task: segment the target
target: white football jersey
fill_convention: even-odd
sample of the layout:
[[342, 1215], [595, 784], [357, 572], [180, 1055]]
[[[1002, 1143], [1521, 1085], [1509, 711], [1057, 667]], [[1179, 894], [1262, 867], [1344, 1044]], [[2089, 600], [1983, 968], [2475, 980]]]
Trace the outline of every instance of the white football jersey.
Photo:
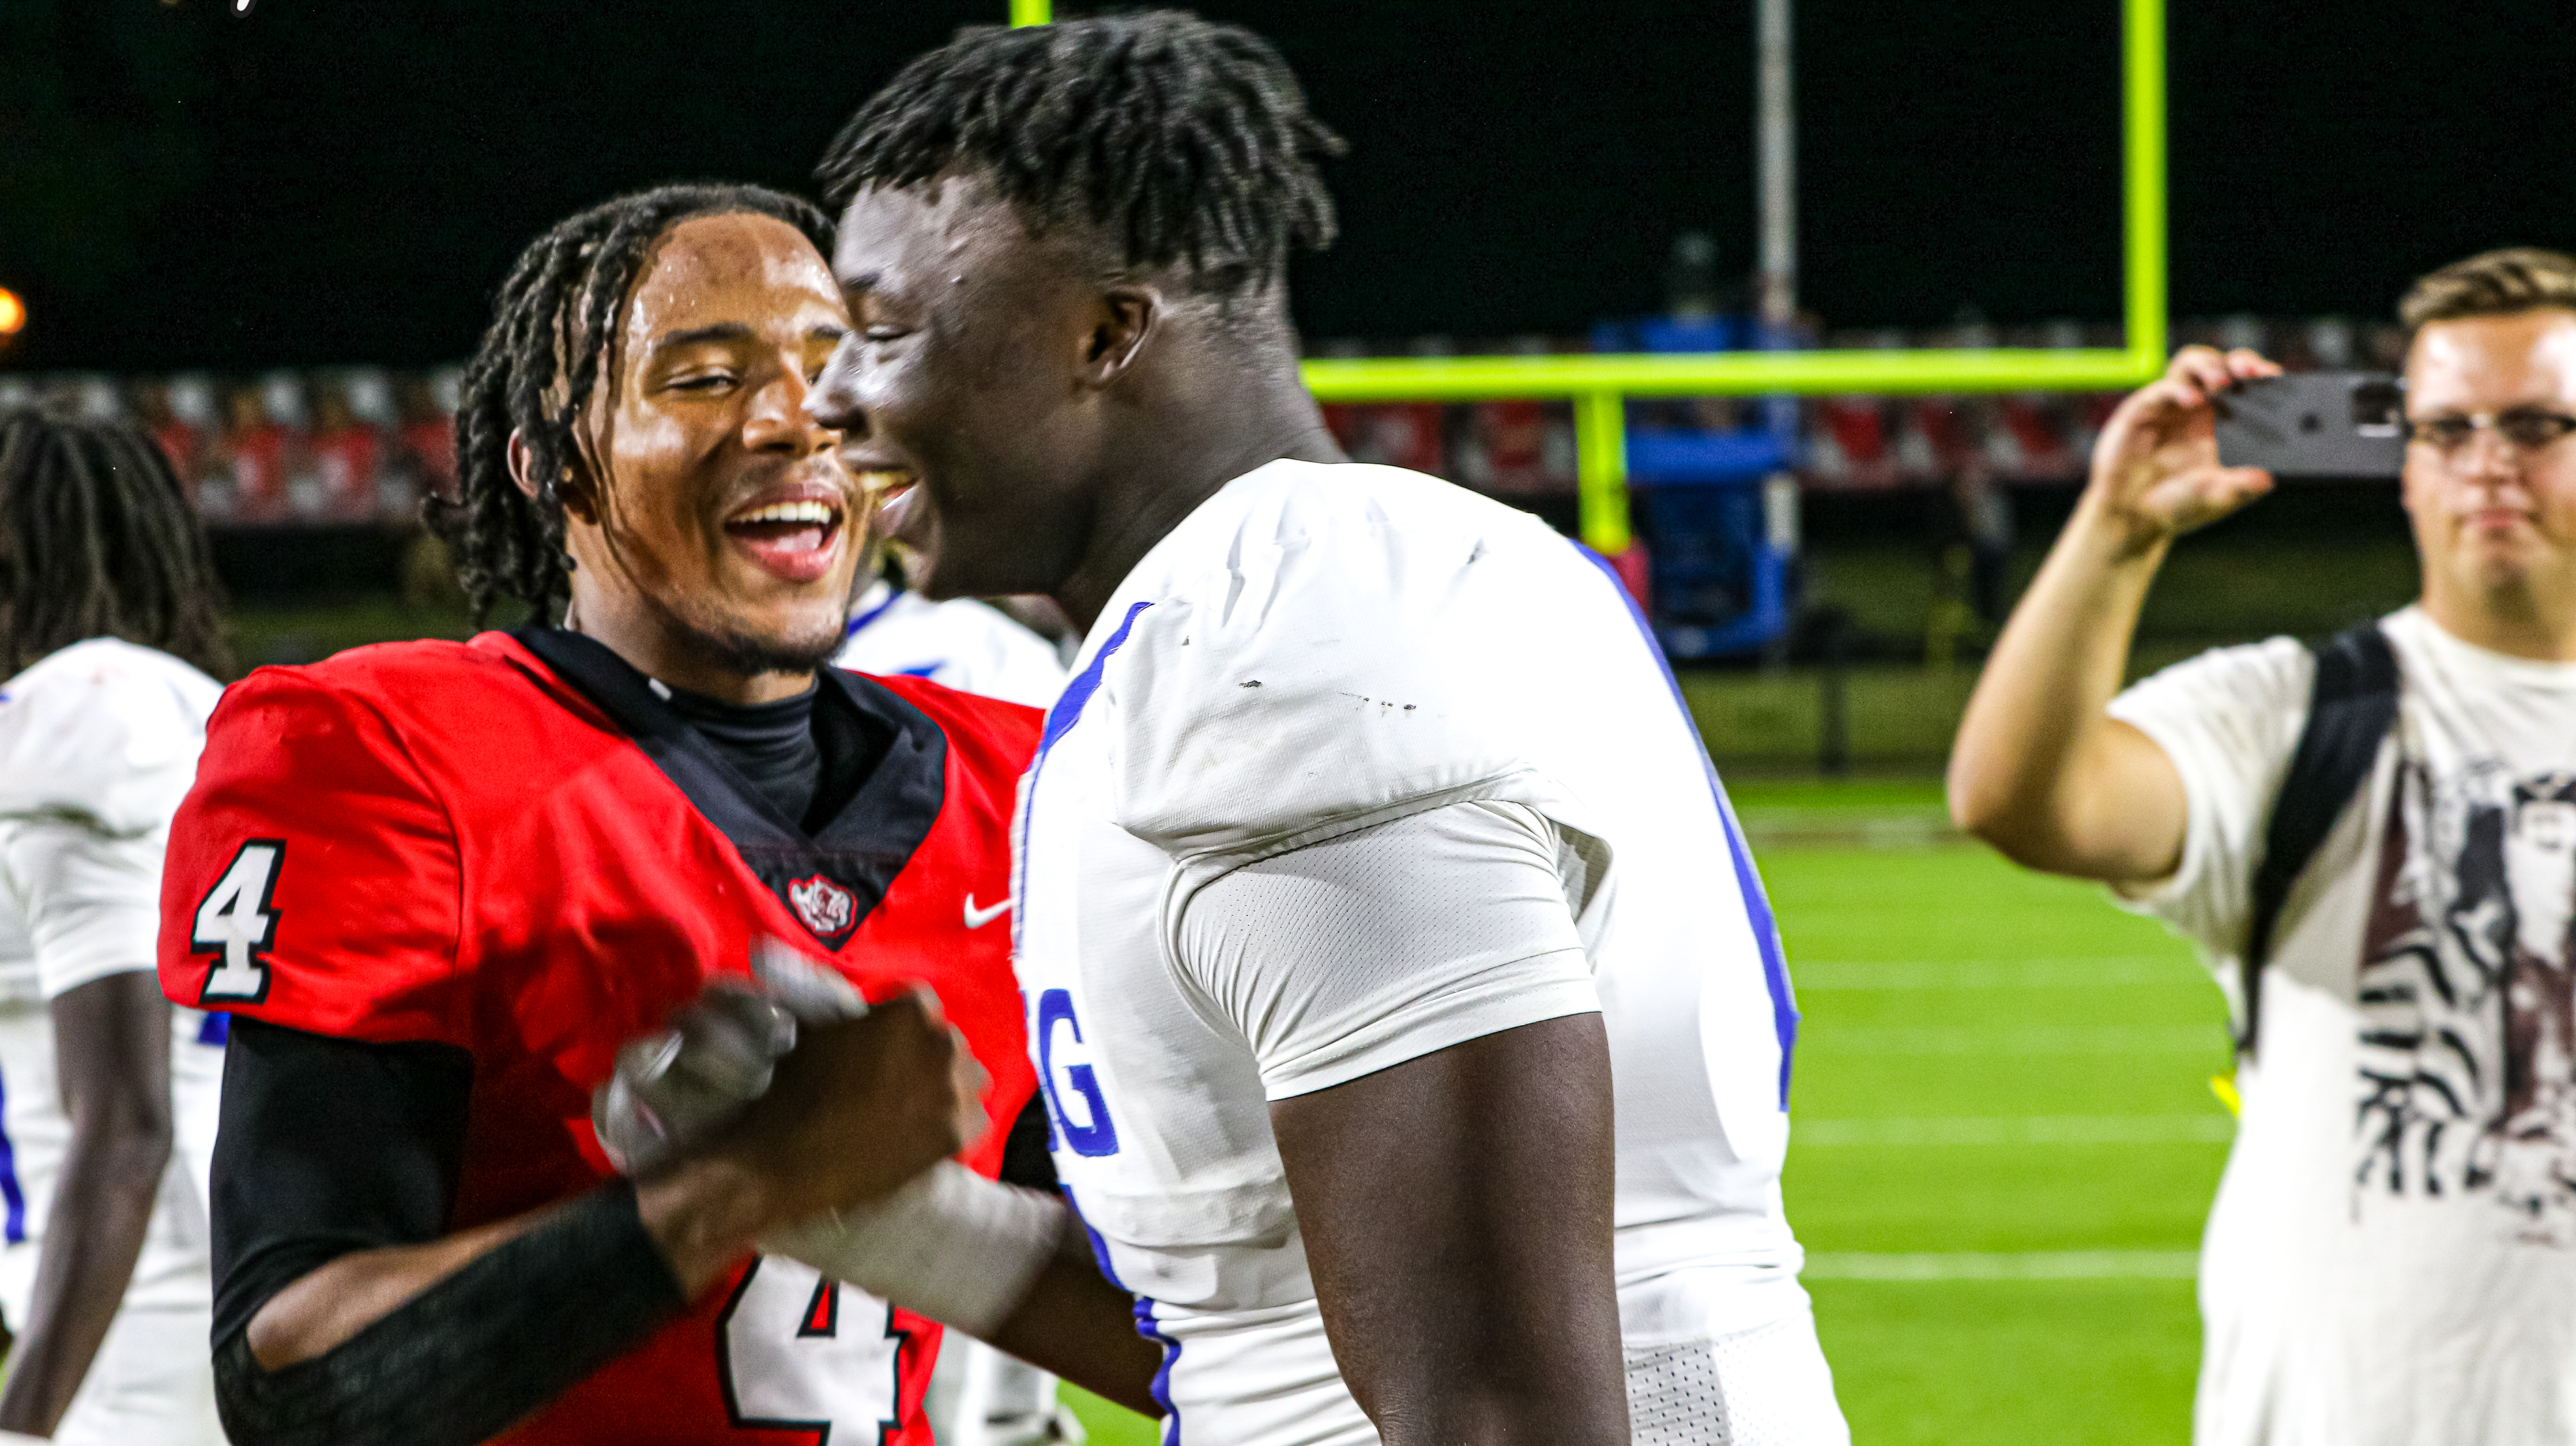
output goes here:
[[862, 596], [849, 622], [845, 644], [834, 660], [838, 666], [865, 673], [922, 677], [958, 690], [1042, 709], [1052, 703], [1064, 685], [1065, 671], [1051, 643], [991, 606], [968, 598], [936, 603], [880, 579]]
[[[1184, 1438], [1263, 1446], [1378, 1439], [1335, 1372], [1267, 1115], [1271, 1100], [1328, 1087], [1480, 1035], [1597, 1006], [1610, 1036], [1616, 1095], [1618, 1284], [1634, 1394], [1639, 1364], [1806, 1315], [1799, 1250], [1780, 1208], [1788, 1068], [1797, 1017], [1774, 923], [1743, 838], [1652, 637], [1607, 568], [1536, 519], [1423, 475], [1381, 466], [1277, 461], [1231, 482], [1140, 561], [1097, 620], [1023, 787], [1018, 840], [1018, 962], [1059, 1171], [1111, 1276], [1139, 1296], [1139, 1324], [1167, 1350], [1161, 1387]], [[1176, 927], [1194, 892], [1246, 863], [1463, 801], [1529, 809], [1607, 853], [1606, 871], [1575, 905], [1580, 999], [1468, 988], [1305, 1033], [1295, 1059], [1262, 1058], [1249, 1025], [1176, 964]], [[1827, 1382], [1817, 1405], [1820, 1441], [1840, 1429]], [[1322, 978], [1348, 962], [1297, 960]]]
[[[55, 652], [0, 687], [0, 1210], [0, 1305], [14, 1328], [24, 1328], [40, 1247], [71, 1126], [62, 1111], [48, 1001], [113, 972], [155, 968], [162, 852], [170, 817], [189, 787], [220, 685], [173, 657], [113, 639], [95, 639]], [[176, 1148], [118, 1319], [55, 1438], [59, 1442], [125, 1441], [218, 1442], [207, 1339], [212, 1292], [205, 1204], [222, 1069], [222, 1018], [174, 1007], [172, 1055]]]

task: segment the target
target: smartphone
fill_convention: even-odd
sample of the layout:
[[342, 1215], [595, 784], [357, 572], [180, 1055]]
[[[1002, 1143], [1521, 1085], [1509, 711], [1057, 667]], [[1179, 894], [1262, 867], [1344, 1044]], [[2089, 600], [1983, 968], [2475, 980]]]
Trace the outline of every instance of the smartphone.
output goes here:
[[2243, 382], [2217, 397], [2216, 440], [2223, 465], [2264, 467], [2278, 477], [2367, 479], [2399, 477], [2405, 450], [2402, 381], [2394, 375], [2363, 372], [2309, 372]]

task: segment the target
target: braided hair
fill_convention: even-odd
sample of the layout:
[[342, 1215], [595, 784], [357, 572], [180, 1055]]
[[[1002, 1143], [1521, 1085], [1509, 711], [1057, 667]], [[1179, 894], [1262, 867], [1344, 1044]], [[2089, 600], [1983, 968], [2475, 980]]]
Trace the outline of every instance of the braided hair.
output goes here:
[[217, 678], [230, 677], [233, 662], [223, 635], [224, 598], [204, 529], [169, 461], [148, 434], [128, 420], [79, 420], [38, 407], [0, 414], [0, 655], [0, 676], [13, 675], [48, 654], [90, 638], [112, 636], [170, 654]]
[[[539, 617], [551, 617], [569, 598], [570, 567], [558, 478], [598, 480], [582, 426], [622, 324], [625, 304], [660, 239], [679, 222], [710, 215], [759, 214], [786, 221], [829, 256], [833, 229], [824, 213], [800, 198], [748, 185], [691, 184], [664, 186], [614, 199], [556, 224], [522, 253], [501, 287], [492, 321], [464, 375], [456, 419], [458, 496], [425, 503], [427, 524], [449, 546], [478, 627], [502, 597], [525, 601]], [[509, 466], [509, 442], [515, 430], [529, 451], [531, 476], [543, 480], [534, 499], [520, 490]]]
[[1337, 218], [1317, 163], [1346, 149], [1340, 137], [1309, 114], [1299, 82], [1270, 44], [1246, 29], [1166, 9], [1020, 28], [968, 27], [945, 46], [912, 60], [847, 123], [817, 171], [836, 210], [866, 187], [905, 189], [959, 170], [982, 172], [1036, 233], [1065, 222], [1087, 223], [1113, 251], [1112, 265], [1129, 273], [1183, 266], [1195, 290], [1220, 297], [1266, 288], [1280, 277], [1292, 249], [1321, 250], [1335, 238]]

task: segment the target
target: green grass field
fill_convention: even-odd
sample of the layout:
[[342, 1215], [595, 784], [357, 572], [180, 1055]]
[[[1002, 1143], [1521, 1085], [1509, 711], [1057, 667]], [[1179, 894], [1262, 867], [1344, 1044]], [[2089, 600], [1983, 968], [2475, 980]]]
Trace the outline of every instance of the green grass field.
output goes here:
[[[2228, 1065], [2219, 994], [2183, 947], [2154, 924], [2118, 913], [2095, 888], [2028, 874], [1971, 845], [1941, 841], [1937, 785], [1879, 781], [1849, 784], [1743, 784], [1733, 787], [1782, 924], [1804, 1017], [1793, 1084], [1793, 1140], [1785, 1182], [1790, 1217], [1811, 1254], [1807, 1278], [1843, 1405], [1861, 1446], [2072, 1445], [2186, 1442], [2199, 1336], [2190, 1265], [2231, 1128], [2207, 1081]], [[1087, 1400], [1078, 1406], [1101, 1446], [1140, 1446], [1157, 1438], [1143, 1420]]]

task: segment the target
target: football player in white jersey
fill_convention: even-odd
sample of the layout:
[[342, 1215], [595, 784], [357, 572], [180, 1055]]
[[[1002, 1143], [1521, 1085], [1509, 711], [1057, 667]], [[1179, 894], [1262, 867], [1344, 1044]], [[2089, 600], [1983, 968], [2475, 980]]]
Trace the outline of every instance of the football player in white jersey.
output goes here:
[[0, 688], [0, 1193], [6, 1209], [0, 1304], [17, 1333], [0, 1402], [0, 1440], [220, 1446], [209, 1357], [210, 1281], [204, 1202], [222, 1060], [220, 1021], [164, 1003], [154, 972], [162, 853], [170, 816], [188, 788], [226, 663], [208, 543], [170, 468], [149, 438], [128, 423], [75, 422], [24, 411], [0, 420], [0, 666], [13, 675]]
[[1088, 634], [1020, 803], [1019, 966], [1063, 1181], [1108, 1273], [1139, 1296], [1139, 1326], [1165, 1346], [1159, 1389], [1179, 1436], [1254, 1446], [1333, 1441], [1840, 1441], [1844, 1436], [1778, 1195], [1794, 1008], [1769, 908], [1730, 811], [1653, 643], [1608, 571], [1535, 520], [1424, 475], [1345, 463], [1300, 382], [1283, 272], [1291, 250], [1328, 242], [1335, 219], [1314, 164], [1339, 147], [1268, 44], [1242, 29], [1165, 11], [965, 34], [907, 67], [848, 126], [820, 171], [843, 216], [835, 264], [855, 322], [811, 403], [857, 468], [910, 474], [887, 528], [921, 555], [927, 596], [1048, 593]]
[[[1016, 827], [1018, 965], [1059, 1174], [1100, 1268], [1135, 1295], [1135, 1326], [1162, 1349], [1150, 1389], [1174, 1444], [1845, 1443], [1779, 1192], [1795, 1009], [1770, 912], [1738, 828], [1653, 642], [1608, 570], [1534, 519], [1422, 474], [1345, 462], [1300, 382], [1283, 276], [1290, 251], [1330, 240], [1334, 212], [1314, 166], [1339, 147], [1269, 45], [1242, 29], [1156, 11], [962, 35], [909, 65], [849, 124], [821, 169], [842, 218], [834, 264], [854, 322], [808, 403], [855, 469], [908, 476], [885, 525], [919, 554], [927, 597], [1046, 593], [1088, 634], [1023, 787]], [[1055, 1207], [949, 1170], [860, 1217], [817, 1222], [777, 1249], [1024, 1354], [1130, 1370], [1066, 1280]]]
[[878, 556], [864, 561], [859, 575], [869, 582], [854, 601], [844, 645], [833, 661], [841, 667], [874, 674], [924, 677], [948, 687], [1042, 709], [1054, 702], [1067, 676], [1053, 644], [993, 606], [969, 597], [933, 602], [890, 576]]

